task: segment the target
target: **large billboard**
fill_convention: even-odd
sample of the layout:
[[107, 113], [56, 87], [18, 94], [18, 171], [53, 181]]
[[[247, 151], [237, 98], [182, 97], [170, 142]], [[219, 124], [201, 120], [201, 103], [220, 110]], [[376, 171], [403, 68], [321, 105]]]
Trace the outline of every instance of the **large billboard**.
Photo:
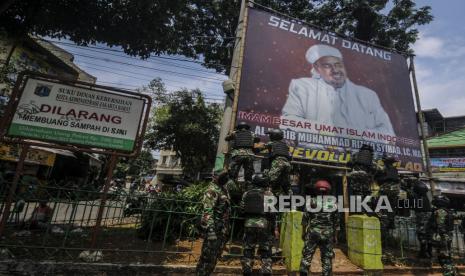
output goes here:
[[8, 130], [8, 135], [11, 136], [60, 143], [130, 152], [134, 150], [144, 109], [144, 102], [141, 98], [92, 89], [39, 79], [28, 78]]
[[238, 103], [237, 122], [247, 122], [258, 135], [266, 139], [265, 131], [269, 128], [281, 128], [285, 133], [285, 137], [295, 159], [320, 161], [343, 164], [350, 159], [351, 153], [355, 152], [364, 144], [372, 145], [378, 158], [385, 154], [397, 157], [400, 161], [399, 167], [419, 172], [423, 170], [422, 157], [415, 110], [406, 58], [402, 55], [345, 38], [256, 9], [250, 9], [249, 12]]

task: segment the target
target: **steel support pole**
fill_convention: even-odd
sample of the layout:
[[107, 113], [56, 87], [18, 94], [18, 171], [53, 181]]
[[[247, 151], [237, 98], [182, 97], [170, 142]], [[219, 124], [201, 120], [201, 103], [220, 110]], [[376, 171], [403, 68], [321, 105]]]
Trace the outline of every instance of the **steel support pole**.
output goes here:
[[413, 85], [418, 116], [420, 126], [421, 144], [422, 145], [425, 159], [425, 164], [428, 176], [430, 180], [430, 187], [433, 196], [436, 192], [436, 186], [432, 178], [432, 171], [430, 163], [430, 158], [428, 149], [428, 145], [425, 133], [425, 122], [424, 115], [421, 108], [419, 93], [416, 78], [414, 63], [414, 57], [410, 55], [409, 59], [410, 61], [409, 70], [411, 74]]
[[223, 165], [224, 158], [224, 154], [228, 151], [228, 143], [224, 140], [230, 130], [234, 128], [234, 118], [233, 110], [235, 103], [236, 96], [239, 92], [239, 84], [237, 81], [241, 70], [240, 65], [242, 64], [241, 60], [241, 50], [243, 46], [243, 39], [245, 35], [245, 29], [246, 27], [244, 18], [246, 11], [246, 0], [242, 0], [238, 24], [236, 31], [236, 37], [234, 49], [230, 71], [229, 78], [233, 81], [235, 86], [234, 93], [229, 93], [226, 97], [225, 104], [219, 138], [217, 152], [216, 157], [215, 168]]

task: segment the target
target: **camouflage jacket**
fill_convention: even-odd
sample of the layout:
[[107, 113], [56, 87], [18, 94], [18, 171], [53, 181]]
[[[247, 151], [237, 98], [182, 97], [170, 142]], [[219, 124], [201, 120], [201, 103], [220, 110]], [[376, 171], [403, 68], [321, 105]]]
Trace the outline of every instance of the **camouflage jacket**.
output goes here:
[[263, 215], [255, 215], [245, 214], [245, 204], [244, 200], [247, 195], [247, 193], [257, 189], [263, 192], [264, 192], [264, 196], [273, 196], [273, 193], [270, 191], [260, 187], [254, 187], [244, 193], [242, 199], [240, 203], [240, 209], [243, 214], [244, 214], [245, 218], [244, 227], [248, 227], [265, 228], [272, 227], [272, 229], [274, 229], [276, 225], [276, 215], [272, 213], [266, 213]]
[[226, 232], [229, 227], [229, 223], [231, 210], [231, 206], [229, 193], [227, 190], [220, 187], [216, 184], [212, 182], [208, 187], [203, 199], [203, 213], [201, 219], [201, 224], [202, 228], [206, 229], [210, 228], [216, 231], [221, 231]]
[[454, 218], [451, 212], [448, 210], [444, 208], [438, 208], [433, 211], [430, 222], [430, 228], [433, 233], [438, 234], [442, 236], [446, 236], [451, 237], [452, 235], [453, 227], [454, 221], [453, 223]]
[[[332, 235], [335, 230], [339, 230], [339, 215], [336, 209], [332, 207], [337, 203], [335, 202], [326, 202], [320, 197], [310, 199], [312, 200], [311, 204], [313, 208], [321, 207], [321, 210], [318, 212], [304, 212], [302, 219], [302, 227], [305, 233], [310, 231], [314, 232], [318, 232], [321, 234]], [[330, 212], [326, 212], [323, 210], [331, 210], [334, 209], [334, 211]]]

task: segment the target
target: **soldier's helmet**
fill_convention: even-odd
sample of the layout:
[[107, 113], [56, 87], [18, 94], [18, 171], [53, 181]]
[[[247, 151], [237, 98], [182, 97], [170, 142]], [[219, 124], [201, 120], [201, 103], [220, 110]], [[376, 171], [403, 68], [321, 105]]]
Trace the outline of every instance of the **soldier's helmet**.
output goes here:
[[223, 186], [224, 185], [228, 182], [229, 178], [229, 175], [227, 171], [214, 171], [212, 176], [216, 184]]
[[385, 165], [391, 165], [399, 161], [393, 156], [388, 155], [384, 154], [382, 158], [383, 161]]
[[242, 129], [246, 130], [250, 130], [250, 126], [245, 122], [240, 122], [236, 127], [237, 130], [242, 130]]
[[373, 150], [372, 146], [365, 144], [363, 144], [358, 153], [355, 155], [354, 162], [357, 164], [365, 165], [369, 166], [372, 164], [373, 156]]
[[331, 189], [331, 184], [326, 180], [317, 180], [314, 186], [315, 191], [321, 193], [328, 193]]
[[283, 139], [284, 137], [283, 131], [279, 129], [272, 129], [268, 131], [265, 133], [269, 135], [270, 140], [274, 141], [278, 141]]
[[429, 189], [427, 184], [423, 182], [418, 180], [415, 178], [416, 179], [412, 179], [413, 185], [413, 191], [418, 194], [423, 195], [427, 193]]
[[267, 187], [269, 184], [269, 178], [263, 174], [262, 173], [258, 173], [254, 175], [252, 181], [252, 185], [260, 187]]
[[447, 208], [449, 206], [450, 202], [449, 198], [443, 195], [437, 195], [433, 197], [432, 204], [437, 207]]

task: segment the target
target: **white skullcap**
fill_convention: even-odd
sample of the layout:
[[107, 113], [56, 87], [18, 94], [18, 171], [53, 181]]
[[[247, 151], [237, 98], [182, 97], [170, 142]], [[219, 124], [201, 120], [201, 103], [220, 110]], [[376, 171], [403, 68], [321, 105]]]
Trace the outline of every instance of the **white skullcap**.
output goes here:
[[307, 61], [313, 64], [319, 59], [322, 57], [327, 56], [331, 56], [336, 57], [342, 59], [342, 55], [340, 51], [337, 49], [333, 47], [321, 44], [317, 44], [319, 45], [314, 45], [310, 47], [307, 51], [305, 55]]

